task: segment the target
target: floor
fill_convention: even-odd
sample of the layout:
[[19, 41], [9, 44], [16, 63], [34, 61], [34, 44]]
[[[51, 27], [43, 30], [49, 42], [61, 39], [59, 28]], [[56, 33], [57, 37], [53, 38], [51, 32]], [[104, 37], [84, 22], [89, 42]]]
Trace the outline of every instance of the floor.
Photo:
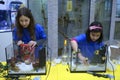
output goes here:
[[[47, 71], [46, 75], [36, 75], [24, 77], [20, 77], [19, 80], [113, 80], [108, 78], [97, 77], [87, 73], [71, 73], [69, 69], [69, 66], [65, 64], [57, 63], [59, 64], [53, 65], [50, 67], [51, 66], [47, 66]], [[115, 80], [120, 80], [120, 75], [119, 77], [120, 71], [120, 64], [115, 67], [117, 67], [115, 71]], [[114, 73], [112, 71], [108, 71], [107, 69], [106, 73], [103, 72], [101, 73], [98, 74], [108, 74], [112, 75]], [[0, 80], [7, 80], [3, 78], [2, 78], [0, 78]], [[10, 80], [12, 79], [7, 79], [9, 80]], [[41, 79], [38, 79], [39, 78]]]
[[[41, 80], [111, 80], [108, 78], [97, 77], [87, 73], [71, 73], [69, 70], [69, 69], [68, 65], [58, 64], [56, 65], [51, 67], [49, 75], [48, 74], [43, 76], [41, 76]], [[120, 72], [120, 65], [117, 65], [117, 69], [115, 71], [115, 80], [120, 80], [120, 76], [118, 75]], [[112, 71], [108, 71], [108, 69], [106, 73], [101, 72], [103, 73], [99, 73], [102, 74], [111, 74], [112, 76]]]

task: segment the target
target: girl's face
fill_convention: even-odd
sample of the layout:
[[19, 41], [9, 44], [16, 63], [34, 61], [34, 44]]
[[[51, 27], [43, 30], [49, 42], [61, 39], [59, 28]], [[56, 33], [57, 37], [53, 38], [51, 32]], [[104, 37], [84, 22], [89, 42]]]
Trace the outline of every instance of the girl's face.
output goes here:
[[90, 32], [90, 37], [92, 41], [95, 41], [99, 39], [101, 35], [101, 33], [99, 32]]
[[23, 15], [23, 17], [22, 15], [19, 19], [20, 24], [24, 27], [22, 28], [27, 28], [28, 27], [30, 22], [30, 18], [27, 17]]

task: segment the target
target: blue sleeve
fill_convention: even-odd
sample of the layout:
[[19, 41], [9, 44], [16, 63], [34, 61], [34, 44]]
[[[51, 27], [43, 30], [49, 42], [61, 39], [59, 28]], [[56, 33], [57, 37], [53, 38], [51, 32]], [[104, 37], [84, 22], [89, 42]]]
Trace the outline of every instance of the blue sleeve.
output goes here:
[[36, 24], [36, 40], [44, 39], [48, 38], [47, 37], [45, 33], [43, 26], [39, 25], [41, 24]]
[[36, 49], [35, 52], [35, 56], [36, 58], [39, 57], [39, 50], [41, 50], [44, 46], [44, 42], [45, 42], [47, 37], [44, 30], [43, 26], [39, 25], [41, 24], [36, 24], [35, 29], [36, 39], [38, 47], [34, 48]]
[[75, 37], [74, 39], [79, 43], [86, 40], [86, 38], [85, 34], [80, 34], [80, 35]]

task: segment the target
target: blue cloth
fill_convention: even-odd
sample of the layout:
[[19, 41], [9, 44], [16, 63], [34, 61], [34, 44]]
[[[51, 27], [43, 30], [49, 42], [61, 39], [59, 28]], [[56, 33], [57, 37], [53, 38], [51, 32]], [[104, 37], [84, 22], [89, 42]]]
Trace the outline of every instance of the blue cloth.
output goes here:
[[79, 47], [80, 51], [82, 54], [84, 56], [91, 60], [95, 54], [95, 51], [100, 49], [104, 44], [102, 41], [101, 43], [90, 41], [89, 43], [86, 38], [86, 34], [80, 34], [80, 35], [75, 37], [74, 39], [76, 40], [78, 44], [78, 49]]
[[[22, 40], [26, 45], [30, 40], [31, 42], [30, 34], [27, 28], [24, 28], [23, 31], [22, 39], [18, 38], [17, 33], [17, 29], [16, 27], [13, 31], [13, 40], [16, 41]], [[36, 41], [42, 39], [46, 39], [46, 34], [44, 33], [44, 29], [41, 25], [37, 24], [35, 26], [35, 33]]]
[[[17, 41], [21, 40], [25, 43], [23, 44], [27, 44], [30, 40], [31, 42], [30, 34], [27, 28], [23, 28], [23, 32], [22, 39], [19, 38], [17, 34], [17, 28], [14, 28], [13, 33], [13, 40], [17, 42]], [[42, 25], [38, 24], [36, 24], [35, 27], [35, 33], [36, 41], [43, 39], [47, 40], [46, 39], [47, 37], [44, 31], [44, 29]], [[42, 49], [42, 44], [38, 45], [35, 49], [35, 57], [37, 57], [38, 59], [39, 55], [38, 53], [40, 52], [38, 51]]]

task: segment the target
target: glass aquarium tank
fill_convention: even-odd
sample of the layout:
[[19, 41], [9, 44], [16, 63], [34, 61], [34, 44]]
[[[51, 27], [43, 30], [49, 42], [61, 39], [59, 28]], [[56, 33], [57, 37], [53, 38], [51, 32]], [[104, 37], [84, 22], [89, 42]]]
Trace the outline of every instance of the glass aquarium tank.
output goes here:
[[69, 64], [70, 72], [74, 73], [81, 72], [106, 72], [106, 68], [107, 64], [106, 66], [107, 62], [107, 54], [106, 47], [104, 46], [100, 48], [100, 49], [95, 51], [91, 58], [87, 58], [84, 54], [84, 57], [86, 57], [86, 62], [88, 63], [84, 64], [86, 63], [82, 63], [84, 62], [80, 60], [78, 56], [78, 53], [82, 53], [81, 52], [79, 49], [77, 52], [71, 51], [71, 55]]
[[9, 31], [11, 31], [11, 25], [10, 14], [10, 10], [0, 10], [0, 32]]
[[12, 44], [8, 45], [5, 49], [6, 53], [6, 59], [8, 67], [8, 75], [45, 75], [47, 70], [46, 69], [46, 49], [45, 47], [39, 48], [38, 46], [33, 48], [26, 44], [21, 44], [23, 45], [18, 46], [14, 44]]

